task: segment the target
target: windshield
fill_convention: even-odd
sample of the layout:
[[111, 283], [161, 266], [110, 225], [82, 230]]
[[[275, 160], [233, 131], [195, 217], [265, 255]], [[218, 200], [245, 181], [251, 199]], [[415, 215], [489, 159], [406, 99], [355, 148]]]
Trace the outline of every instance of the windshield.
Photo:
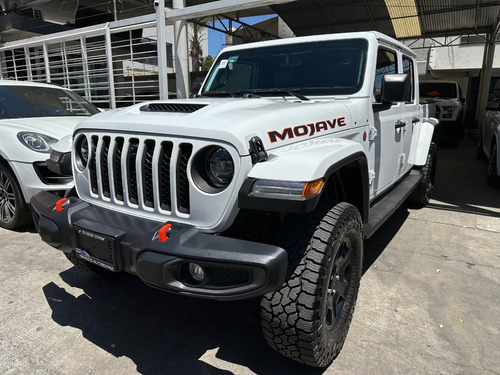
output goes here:
[[219, 94], [230, 94], [234, 95], [255, 94], [260, 96], [264, 94], [277, 96], [277, 92], [299, 92], [304, 95], [349, 95], [359, 91], [363, 83], [368, 41], [361, 39], [351, 39], [349, 40], [325, 41], [256, 48], [226, 52], [218, 57], [201, 93], [202, 95]]
[[77, 94], [63, 89], [46, 87], [18, 86], [0, 86], [0, 119], [65, 116], [89, 116], [100, 112], [97, 108]]
[[441, 98], [445, 99], [458, 98], [457, 87], [455, 83], [447, 83], [428, 82], [424, 83], [421, 83], [419, 87], [420, 89], [420, 97], [437, 98]]

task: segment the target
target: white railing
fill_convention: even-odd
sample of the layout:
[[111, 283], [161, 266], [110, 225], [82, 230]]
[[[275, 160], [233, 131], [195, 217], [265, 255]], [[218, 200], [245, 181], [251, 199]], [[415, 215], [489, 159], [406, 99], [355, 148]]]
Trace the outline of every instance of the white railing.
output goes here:
[[[159, 94], [157, 47], [156, 40], [143, 38], [143, 29], [157, 26], [153, 15], [83, 28], [73, 31], [41, 36], [19, 41], [5, 43], [0, 48], [0, 78], [53, 83], [74, 90], [96, 105], [105, 108], [113, 108], [137, 103], [145, 100], [158, 98]], [[173, 72], [172, 56], [170, 52], [167, 64], [169, 73]], [[167, 44], [167, 49], [172, 47]]]

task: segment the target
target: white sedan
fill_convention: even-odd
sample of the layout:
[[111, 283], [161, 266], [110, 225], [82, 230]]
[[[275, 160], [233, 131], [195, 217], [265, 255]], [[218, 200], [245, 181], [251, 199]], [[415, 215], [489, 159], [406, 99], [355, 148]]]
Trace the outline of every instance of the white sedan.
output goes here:
[[478, 157], [486, 156], [488, 160], [487, 179], [487, 184], [491, 186], [496, 186], [500, 185], [500, 155], [499, 151], [500, 137], [500, 99], [497, 99], [487, 104], [486, 113], [481, 125], [481, 135], [478, 153]]
[[88, 102], [77, 94], [69, 90], [52, 85], [8, 80], [0, 80], [0, 227], [12, 229], [20, 227], [29, 223], [31, 219], [28, 203], [33, 195], [42, 190], [57, 192], [62, 196], [73, 187], [72, 178], [60, 176], [50, 171], [47, 167], [46, 162], [53, 145], [61, 138], [72, 133], [78, 123], [89, 116], [99, 112], [98, 108]]

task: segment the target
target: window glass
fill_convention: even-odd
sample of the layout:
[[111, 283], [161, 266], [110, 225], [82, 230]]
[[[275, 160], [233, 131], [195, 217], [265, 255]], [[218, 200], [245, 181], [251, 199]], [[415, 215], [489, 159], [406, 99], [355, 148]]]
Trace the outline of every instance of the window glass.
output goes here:
[[222, 53], [218, 58], [202, 90], [201, 95], [220, 95], [227, 94], [236, 95], [253, 94], [261, 96], [268, 95], [276, 95], [276, 90], [287, 91], [295, 91], [305, 95], [345, 95], [354, 94], [362, 88], [368, 43], [365, 39], [351, 39], [349, 40], [340, 40], [303, 43], [229, 51]]
[[381, 97], [382, 79], [385, 74], [397, 74], [397, 57], [396, 53], [385, 49], [379, 49], [377, 57], [377, 62], [375, 76], [374, 93], [374, 97], [377, 102], [381, 102]]
[[449, 99], [456, 99], [458, 95], [457, 90], [457, 85], [453, 82], [421, 82], [420, 85], [420, 97], [434, 98]]
[[15, 118], [44, 117], [71, 116], [89, 116], [100, 112], [97, 108], [77, 94], [63, 89], [46, 87], [16, 86], [0, 86], [0, 119]]
[[414, 84], [415, 80], [414, 77], [413, 60], [407, 57], [403, 57], [403, 73], [405, 74], [409, 74], [410, 76], [411, 89], [410, 94], [410, 102], [413, 102], [415, 97], [414, 93], [415, 89], [415, 85]]

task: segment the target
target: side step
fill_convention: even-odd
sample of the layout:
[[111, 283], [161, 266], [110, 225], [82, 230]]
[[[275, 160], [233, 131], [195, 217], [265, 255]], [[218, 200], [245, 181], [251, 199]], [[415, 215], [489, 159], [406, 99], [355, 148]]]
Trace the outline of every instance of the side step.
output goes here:
[[399, 184], [381, 199], [370, 208], [369, 221], [364, 224], [364, 236], [366, 239], [372, 236], [375, 231], [387, 220], [408, 197], [420, 181], [422, 177], [422, 172], [419, 170], [412, 170]]

